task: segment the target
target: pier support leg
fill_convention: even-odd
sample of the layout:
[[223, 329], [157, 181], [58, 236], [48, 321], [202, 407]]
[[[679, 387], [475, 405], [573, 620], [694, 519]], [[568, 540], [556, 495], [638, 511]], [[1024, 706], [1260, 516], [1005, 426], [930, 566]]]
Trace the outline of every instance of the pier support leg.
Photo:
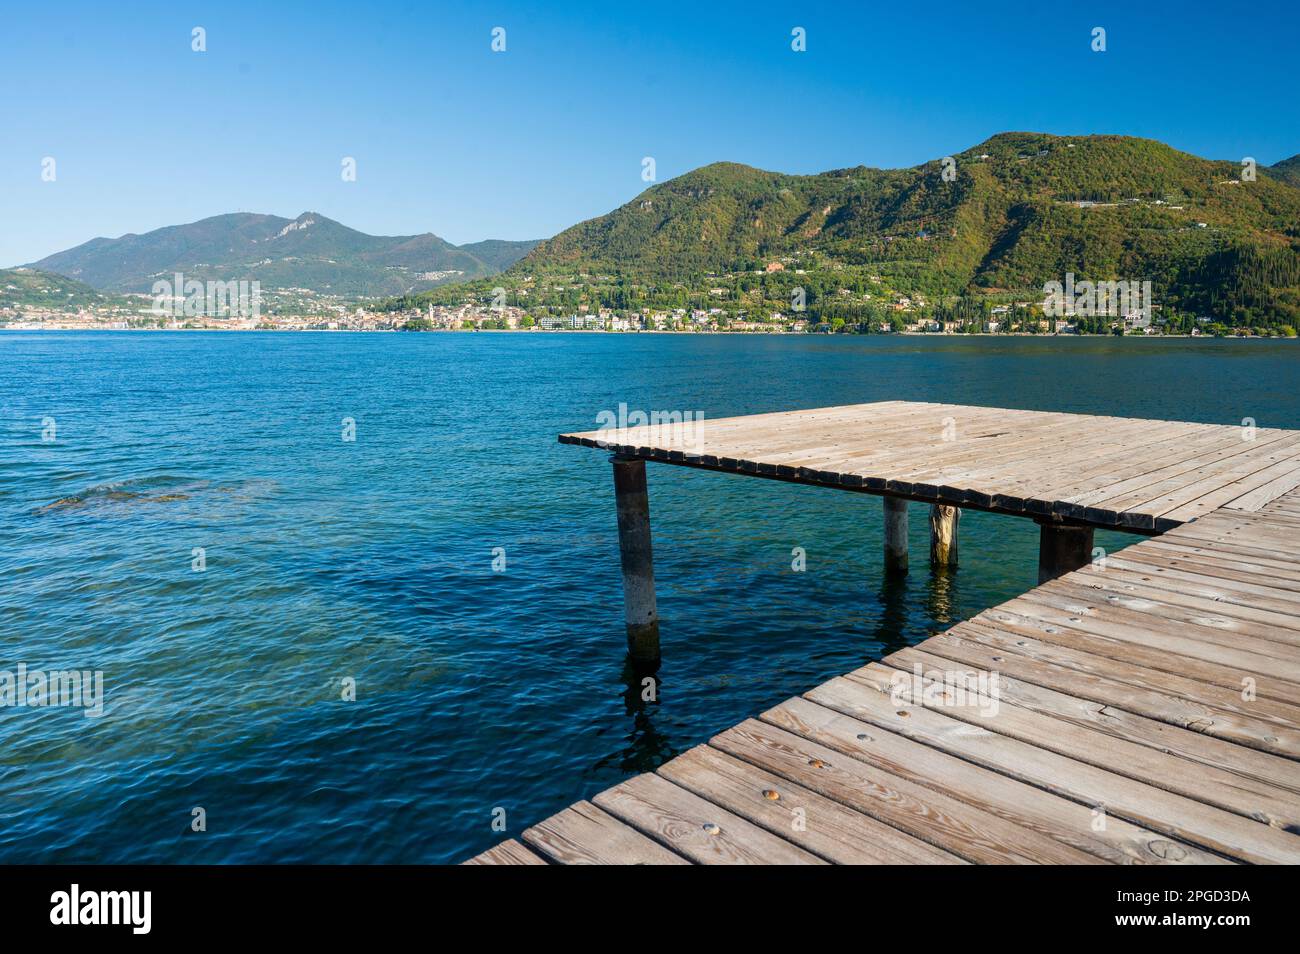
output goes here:
[[636, 661], [653, 662], [660, 658], [659, 626], [656, 603], [649, 515], [649, 505], [644, 461], [614, 456], [611, 461], [613, 467], [624, 597], [625, 616], [629, 653]]
[[902, 498], [884, 497], [884, 557], [886, 574], [905, 575], [908, 571], [908, 502]]
[[958, 563], [958, 528], [961, 512], [959, 507], [938, 504], [931, 506], [930, 519], [930, 558], [932, 566], [941, 567], [955, 567]]
[[1072, 526], [1042, 522], [1040, 526], [1040, 544], [1038, 570], [1038, 582], [1042, 584], [1088, 564], [1092, 558], [1093, 538], [1093, 528]]

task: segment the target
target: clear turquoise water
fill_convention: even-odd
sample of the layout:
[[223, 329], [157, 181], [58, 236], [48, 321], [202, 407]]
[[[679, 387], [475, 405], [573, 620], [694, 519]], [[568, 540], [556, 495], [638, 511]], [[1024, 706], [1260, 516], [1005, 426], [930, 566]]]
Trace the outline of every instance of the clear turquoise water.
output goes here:
[[[659, 701], [645, 705], [625, 659], [610, 473], [603, 453], [556, 444], [557, 432], [592, 428], [604, 408], [701, 410], [707, 417], [897, 398], [1235, 423], [1300, 427], [1296, 346], [1290, 342], [546, 335], [161, 334], [0, 333], [0, 667], [103, 669], [106, 715], [91, 720], [75, 709], [0, 708], [0, 861], [159, 862], [451, 862], [494, 843], [493, 808], [503, 808], [512, 834], [575, 800], [660, 763], [748, 715], [1033, 586], [1037, 535], [1033, 522], [968, 512], [962, 521], [962, 569], [937, 579], [922, 565], [901, 585], [881, 580], [879, 502], [871, 497], [653, 465], [649, 469], [664, 654]], [[913, 550], [924, 553], [924, 509], [915, 509]], [[807, 550], [807, 573], [790, 572], [793, 546]], [[207, 832], [189, 831], [193, 808], [206, 809]], [[342, 418], [356, 419], [356, 442], [341, 441]], [[191, 571], [192, 548], [206, 548], [206, 571]], [[506, 549], [506, 573], [491, 571], [494, 547]], [[340, 699], [343, 678], [356, 679], [357, 701]], [[55, 419], [57, 441], [40, 440], [45, 417]], [[1134, 538], [1098, 535], [1112, 549]]]

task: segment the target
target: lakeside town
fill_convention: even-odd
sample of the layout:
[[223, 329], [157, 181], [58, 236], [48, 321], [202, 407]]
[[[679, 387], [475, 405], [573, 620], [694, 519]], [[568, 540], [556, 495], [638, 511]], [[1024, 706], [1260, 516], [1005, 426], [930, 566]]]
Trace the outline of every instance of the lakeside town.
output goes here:
[[[606, 277], [583, 273], [568, 277], [525, 275], [511, 289], [479, 283], [417, 296], [351, 299], [306, 288], [262, 288], [260, 281], [187, 280], [183, 272], [155, 282], [152, 293], [105, 294], [84, 287], [66, 292], [60, 277], [24, 268], [9, 270], [10, 281], [0, 281], [0, 329], [21, 330], [449, 331], [657, 333], [996, 335], [1084, 335], [1296, 337], [1294, 327], [1250, 325], [1167, 309], [1154, 299], [1151, 280], [1078, 281], [1072, 272], [1043, 285], [1041, 300], [1003, 291], [999, 297], [926, 296], [897, 290], [866, 269], [829, 279], [773, 260], [751, 270], [708, 275], [700, 288], [639, 286], [630, 296]], [[808, 283], [819, 282], [815, 304], [809, 303]]]
[[[316, 302], [310, 310], [226, 315], [160, 313], [150, 295], [125, 296], [127, 303], [84, 304], [74, 307], [6, 305], [0, 301], [0, 330], [114, 330], [339, 331], [362, 332], [399, 331], [495, 331], [534, 332], [818, 334], [847, 333], [845, 328], [829, 322], [814, 322], [795, 313], [773, 313], [759, 321], [721, 307], [584, 311], [555, 315], [536, 315], [519, 306], [476, 303], [437, 305], [393, 311], [378, 303]], [[1025, 301], [991, 306], [986, 317], [962, 320], [936, 319], [926, 300], [899, 295], [889, 304], [887, 317], [847, 332], [925, 335], [989, 334], [1044, 335], [1114, 334], [1149, 336], [1295, 337], [1294, 330], [1233, 327], [1207, 316], [1198, 317], [1189, 332], [1171, 332], [1158, 314], [1134, 312], [1117, 316], [1098, 330], [1088, 331], [1075, 319], [1045, 316], [1041, 303]]]

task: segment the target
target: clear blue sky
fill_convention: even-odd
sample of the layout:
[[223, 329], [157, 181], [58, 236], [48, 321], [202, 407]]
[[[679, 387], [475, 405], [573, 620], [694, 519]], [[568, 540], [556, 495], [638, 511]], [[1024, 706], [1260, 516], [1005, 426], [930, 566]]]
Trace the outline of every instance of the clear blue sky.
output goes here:
[[[1300, 5], [1292, 2], [1038, 2], [672, 3], [267, 3], [255, 3], [9, 3], [0, 22], [0, 265], [21, 264], [100, 235], [114, 236], [241, 210], [292, 216], [311, 209], [376, 235], [433, 231], [452, 241], [544, 237], [631, 199], [642, 189], [641, 157], [654, 156], [660, 181], [709, 162], [727, 159], [792, 173], [855, 165], [907, 166], [967, 148], [1000, 131], [1103, 132], [1153, 137], [1202, 156], [1271, 163], [1300, 152], [1297, 64], [1300, 58]], [[207, 53], [191, 52], [192, 27], [207, 29]], [[357, 158], [357, 182], [341, 181], [340, 160]], [[790, 50], [791, 28], [807, 30], [807, 52]], [[1089, 49], [1094, 26], [1107, 29], [1107, 52]], [[57, 182], [41, 182], [41, 160], [56, 158]], [[506, 28], [506, 52], [491, 52], [491, 29]]]

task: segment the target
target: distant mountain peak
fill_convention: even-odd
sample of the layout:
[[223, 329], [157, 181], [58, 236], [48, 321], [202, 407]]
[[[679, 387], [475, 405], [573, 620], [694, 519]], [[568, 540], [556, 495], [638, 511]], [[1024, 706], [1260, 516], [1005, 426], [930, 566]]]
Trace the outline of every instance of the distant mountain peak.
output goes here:
[[156, 275], [180, 272], [199, 280], [258, 280], [263, 290], [301, 289], [344, 297], [383, 297], [424, 290], [440, 284], [490, 276], [513, 264], [537, 243], [533, 242], [485, 242], [458, 248], [429, 232], [412, 236], [371, 236], [309, 210], [292, 219], [256, 213], [231, 213], [115, 239], [98, 238], [32, 264], [34, 268], [73, 277], [105, 292], [148, 292]]

